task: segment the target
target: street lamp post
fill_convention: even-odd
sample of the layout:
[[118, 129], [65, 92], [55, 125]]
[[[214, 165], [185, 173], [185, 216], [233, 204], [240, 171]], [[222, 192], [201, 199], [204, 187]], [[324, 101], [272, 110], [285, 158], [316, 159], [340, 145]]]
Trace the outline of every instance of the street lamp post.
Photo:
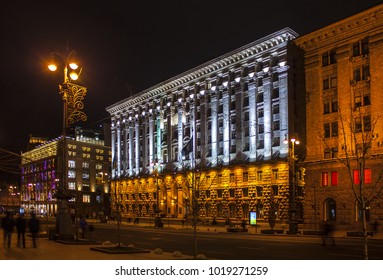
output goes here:
[[84, 107], [83, 100], [87, 91], [85, 87], [73, 83], [72, 81], [76, 81], [81, 73], [82, 69], [75, 62], [74, 57], [76, 52], [67, 50], [66, 55], [64, 56], [56, 52], [51, 53], [51, 62], [48, 66], [49, 71], [56, 71], [58, 68], [55, 59], [60, 58], [62, 62], [63, 78], [63, 82], [59, 86], [59, 92], [62, 97], [63, 105], [62, 143], [62, 172], [60, 185], [57, 189], [55, 195], [58, 202], [58, 213], [56, 223], [56, 230], [60, 238], [64, 239], [74, 237], [71, 233], [71, 219], [68, 207], [68, 201], [72, 196], [68, 193], [67, 182], [67, 172], [66, 149], [66, 133], [68, 128], [74, 123], [78, 121], [87, 121], [87, 116], [82, 110]]
[[154, 172], [156, 180], [156, 197], [157, 203], [155, 211], [156, 212], [155, 223], [155, 227], [162, 227], [161, 214], [160, 206], [159, 189], [159, 185], [158, 181], [159, 175], [159, 163], [157, 159], [153, 164], [154, 168]]
[[[296, 214], [297, 214], [296, 195], [295, 169], [295, 162], [296, 162], [298, 158], [295, 154], [295, 145], [299, 145], [300, 141], [299, 140], [295, 138], [291, 138], [290, 141], [292, 146], [290, 159], [292, 168], [292, 188], [290, 206], [290, 215], [289, 228], [289, 232], [295, 234], [298, 232], [298, 222]], [[283, 143], [288, 144], [289, 142], [286, 138]]]

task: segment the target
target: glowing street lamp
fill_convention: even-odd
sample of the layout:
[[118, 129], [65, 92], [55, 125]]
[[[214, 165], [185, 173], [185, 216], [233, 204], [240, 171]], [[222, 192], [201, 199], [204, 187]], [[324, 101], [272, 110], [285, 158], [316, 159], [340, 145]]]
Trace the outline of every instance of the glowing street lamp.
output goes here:
[[[292, 190], [291, 197], [290, 216], [289, 231], [292, 233], [297, 233], [297, 222], [296, 211], [297, 213], [296, 205], [295, 192], [296, 194], [295, 179], [295, 175], [296, 177], [295, 170], [295, 163], [298, 159], [298, 158], [295, 154], [295, 145], [299, 145], [300, 141], [299, 140], [295, 138], [291, 138], [290, 141], [292, 146], [291, 150], [291, 154], [290, 158], [292, 167]], [[286, 138], [285, 137], [284, 144], [288, 145], [289, 143], [288, 139]]]
[[56, 59], [61, 58], [63, 75], [63, 82], [59, 86], [59, 92], [62, 97], [63, 105], [62, 143], [62, 172], [60, 186], [57, 190], [55, 195], [58, 200], [58, 208], [59, 212], [56, 220], [59, 237], [67, 238], [65, 237], [71, 234], [71, 220], [68, 208], [68, 201], [72, 196], [67, 191], [67, 172], [66, 149], [66, 131], [71, 125], [78, 121], [87, 121], [87, 116], [82, 110], [84, 107], [83, 101], [85, 97], [87, 90], [85, 87], [75, 84], [71, 81], [76, 81], [79, 77], [82, 70], [75, 61], [74, 57], [75, 53], [73, 49], [64, 56], [56, 52], [51, 53], [51, 62], [48, 66], [49, 71], [55, 71], [59, 69]]

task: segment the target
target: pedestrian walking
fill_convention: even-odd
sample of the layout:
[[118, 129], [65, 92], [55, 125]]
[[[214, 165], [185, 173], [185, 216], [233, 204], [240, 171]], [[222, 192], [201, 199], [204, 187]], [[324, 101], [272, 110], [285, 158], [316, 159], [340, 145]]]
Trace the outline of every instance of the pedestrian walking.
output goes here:
[[323, 228], [324, 234], [322, 238], [322, 244], [325, 248], [327, 244], [327, 243], [332, 245], [335, 246], [334, 231], [334, 227], [332, 223], [328, 221], [326, 221], [325, 223], [324, 221]]
[[6, 247], [10, 248], [11, 246], [12, 233], [14, 229], [15, 225], [15, 222], [12, 216], [11, 212], [7, 212], [5, 217], [2, 219], [1, 226], [3, 229], [3, 244], [4, 248]]
[[24, 214], [21, 214], [21, 212], [16, 220], [17, 238], [17, 246], [20, 247], [25, 248], [25, 237], [26, 225], [26, 221], [24, 218]]
[[81, 217], [79, 223], [80, 230], [82, 238], [83, 238], [84, 240], [86, 231], [87, 225], [87, 223], [84, 217]]
[[32, 213], [31, 215], [31, 219], [29, 221], [29, 230], [31, 234], [32, 238], [33, 247], [36, 248], [37, 246], [36, 240], [37, 234], [39, 231], [39, 221], [36, 217], [35, 213]]
[[379, 224], [377, 220], [376, 219], [372, 225], [373, 229], [373, 233], [375, 237], [376, 236], [378, 232], [378, 230]]

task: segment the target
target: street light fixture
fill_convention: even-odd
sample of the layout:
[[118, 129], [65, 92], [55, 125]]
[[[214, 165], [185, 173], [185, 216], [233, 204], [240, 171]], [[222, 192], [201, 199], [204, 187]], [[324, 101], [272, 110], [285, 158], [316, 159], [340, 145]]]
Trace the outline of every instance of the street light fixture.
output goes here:
[[63, 82], [59, 86], [59, 92], [62, 97], [63, 105], [62, 143], [62, 172], [60, 186], [56, 191], [56, 197], [58, 200], [58, 214], [56, 222], [56, 226], [59, 236], [65, 237], [71, 235], [71, 220], [68, 208], [68, 200], [72, 197], [68, 192], [67, 183], [67, 172], [66, 149], [66, 133], [68, 128], [77, 121], [87, 121], [87, 116], [82, 110], [84, 107], [83, 101], [85, 97], [87, 90], [85, 87], [75, 84], [71, 81], [76, 81], [81, 73], [82, 70], [74, 60], [75, 51], [68, 51], [67, 49], [66, 56], [56, 52], [51, 52], [51, 62], [48, 66], [49, 71], [55, 71], [59, 68], [57, 62], [57, 58], [61, 59], [63, 75]]
[[[296, 214], [297, 210], [296, 200], [295, 193], [296, 195], [295, 176], [296, 176], [295, 171], [295, 163], [298, 159], [298, 158], [295, 154], [295, 145], [299, 145], [300, 141], [299, 140], [295, 138], [291, 138], [290, 141], [292, 146], [291, 150], [290, 159], [292, 167], [292, 187], [290, 211], [290, 216], [289, 229], [290, 233], [296, 234], [298, 231], [297, 225], [298, 223]], [[289, 143], [287, 136], [284, 141], [284, 144], [288, 145]]]

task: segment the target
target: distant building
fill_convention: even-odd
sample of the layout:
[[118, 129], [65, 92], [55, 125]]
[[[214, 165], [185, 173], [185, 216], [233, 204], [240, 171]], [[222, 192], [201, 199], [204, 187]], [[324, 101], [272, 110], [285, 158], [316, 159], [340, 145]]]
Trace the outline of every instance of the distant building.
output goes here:
[[[291, 166], [288, 162], [290, 147], [290, 137], [305, 139], [305, 95], [303, 73], [303, 55], [292, 42], [298, 35], [288, 27], [267, 36], [170, 79], [110, 106], [106, 109], [111, 114], [111, 129], [112, 173], [111, 190], [114, 209], [119, 208], [125, 216], [150, 216], [158, 212], [169, 217], [184, 217], [190, 214], [191, 198], [194, 194], [200, 203], [200, 218], [218, 218], [247, 219], [250, 211], [257, 211], [260, 219], [267, 219], [272, 210], [279, 221], [288, 221], [291, 207], [292, 175]], [[301, 202], [304, 183], [304, 171], [297, 168], [296, 201], [302, 214]], [[303, 157], [305, 144], [299, 151]]]
[[[76, 128], [75, 132], [73, 137], [66, 136], [65, 142], [64, 153], [63, 152], [63, 139], [59, 138], [48, 141], [27, 152], [21, 154], [22, 160], [21, 195], [21, 206], [27, 212], [34, 211], [39, 214], [57, 215], [57, 201], [55, 197], [56, 191], [63, 187], [72, 197], [69, 205], [71, 214], [76, 214], [76, 208], [78, 215], [85, 215], [91, 217], [97, 217], [108, 214], [110, 208], [109, 203], [110, 190], [108, 182], [111, 158], [109, 146], [105, 146], [103, 133], [95, 130]], [[65, 153], [65, 162], [63, 162], [63, 156]], [[61, 185], [64, 177], [64, 186]]]
[[27, 151], [29, 151], [33, 149], [42, 144], [43, 144], [48, 141], [48, 138], [44, 137], [40, 137], [31, 135], [29, 135], [29, 139], [27, 147]]

